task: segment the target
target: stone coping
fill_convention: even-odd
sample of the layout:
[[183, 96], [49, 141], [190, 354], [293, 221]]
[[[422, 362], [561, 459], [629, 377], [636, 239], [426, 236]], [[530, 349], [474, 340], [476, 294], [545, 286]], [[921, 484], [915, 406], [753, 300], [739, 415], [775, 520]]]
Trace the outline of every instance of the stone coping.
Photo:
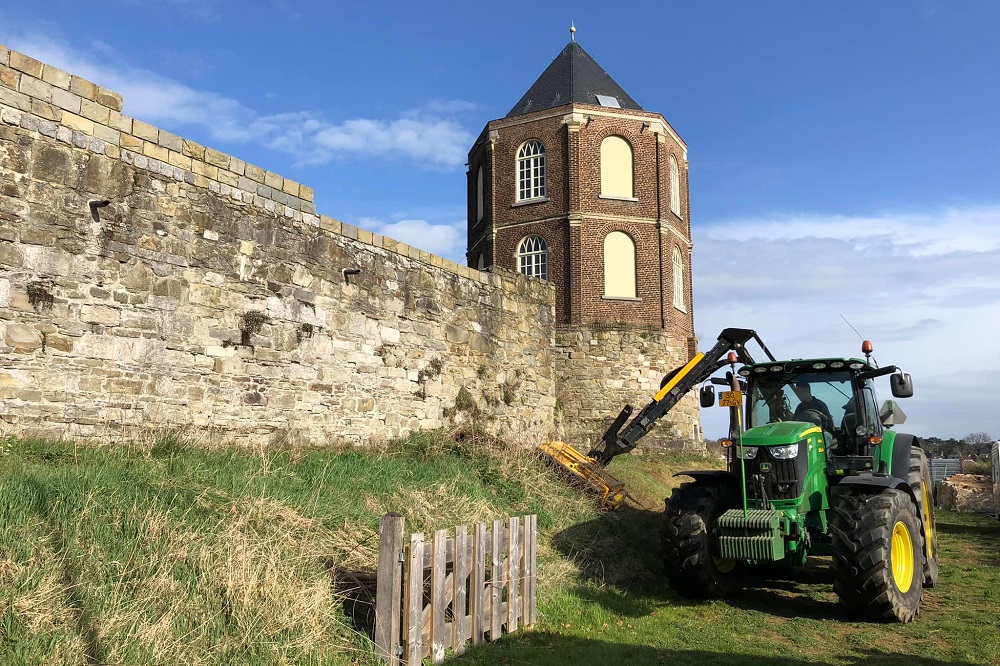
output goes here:
[[[85, 150], [198, 187], [202, 187], [240, 204], [248, 205], [424, 263], [481, 283], [498, 286], [503, 282], [500, 273], [479, 271], [395, 240], [316, 213], [313, 189], [234, 157], [121, 114], [123, 99], [121, 95], [0, 44], [0, 123], [19, 127]], [[512, 272], [509, 278], [519, 279], [524, 277]]]

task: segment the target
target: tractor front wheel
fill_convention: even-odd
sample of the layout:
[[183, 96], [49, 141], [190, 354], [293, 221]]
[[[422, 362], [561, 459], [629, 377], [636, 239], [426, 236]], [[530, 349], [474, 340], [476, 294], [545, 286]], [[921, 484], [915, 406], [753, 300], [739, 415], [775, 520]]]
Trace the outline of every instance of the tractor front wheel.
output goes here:
[[840, 495], [834, 507], [832, 522], [834, 589], [841, 602], [857, 615], [869, 620], [911, 622], [919, 611], [924, 579], [921, 525], [917, 507], [905, 491], [890, 489], [876, 494], [853, 491]]
[[662, 537], [665, 572], [672, 588], [681, 596], [701, 599], [727, 597], [739, 590], [745, 564], [740, 561], [720, 558], [714, 554], [712, 539], [712, 527], [723, 512], [740, 506], [737, 490], [729, 485], [695, 482], [683, 484], [666, 500], [665, 521]]

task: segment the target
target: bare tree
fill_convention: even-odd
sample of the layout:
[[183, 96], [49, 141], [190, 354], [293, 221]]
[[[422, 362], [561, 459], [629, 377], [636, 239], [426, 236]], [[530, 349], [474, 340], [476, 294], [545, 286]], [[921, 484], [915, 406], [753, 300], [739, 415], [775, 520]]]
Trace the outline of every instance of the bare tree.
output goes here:
[[973, 455], [988, 455], [994, 440], [989, 433], [983, 432], [974, 432], [965, 436], [962, 440], [966, 452]]

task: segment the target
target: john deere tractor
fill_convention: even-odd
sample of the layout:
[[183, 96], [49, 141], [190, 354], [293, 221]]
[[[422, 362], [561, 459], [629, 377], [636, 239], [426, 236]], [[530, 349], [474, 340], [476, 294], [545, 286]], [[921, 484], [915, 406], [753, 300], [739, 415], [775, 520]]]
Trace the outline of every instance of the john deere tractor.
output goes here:
[[[586, 457], [591, 464], [601, 466], [630, 449], [688, 391], [705, 382], [699, 392], [702, 406], [715, 405], [717, 383], [727, 388], [718, 397], [719, 404], [730, 408], [727, 470], [683, 472], [693, 480], [682, 485], [667, 499], [662, 539], [665, 569], [672, 587], [683, 596], [697, 598], [725, 597], [735, 592], [767, 562], [804, 566], [808, 555], [832, 555], [835, 593], [852, 612], [865, 619], [908, 622], [918, 613], [923, 589], [935, 585], [938, 575], [937, 538], [934, 521], [929, 465], [916, 437], [891, 430], [906, 418], [893, 400], [877, 407], [874, 379], [888, 375], [895, 399], [913, 395], [911, 378], [893, 366], [879, 367], [871, 360], [871, 343], [861, 346], [866, 358], [829, 358], [776, 360], [753, 330], [725, 328], [712, 349], [665, 377], [659, 394], [631, 421], [632, 408], [627, 405], [605, 434], [603, 443]], [[756, 363], [745, 347], [753, 339], [768, 358]]]

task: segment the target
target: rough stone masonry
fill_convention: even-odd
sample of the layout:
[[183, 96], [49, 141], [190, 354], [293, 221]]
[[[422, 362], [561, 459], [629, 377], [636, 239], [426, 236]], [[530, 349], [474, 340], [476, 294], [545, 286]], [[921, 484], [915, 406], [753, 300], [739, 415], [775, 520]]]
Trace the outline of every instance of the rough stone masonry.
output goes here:
[[6, 434], [121, 440], [172, 429], [212, 442], [318, 444], [362, 443], [473, 419], [490, 431], [536, 443], [552, 435], [556, 402], [554, 295], [550, 285], [510, 273], [482, 273], [315, 213], [311, 188], [121, 114], [120, 95], [0, 45], [0, 431]]

